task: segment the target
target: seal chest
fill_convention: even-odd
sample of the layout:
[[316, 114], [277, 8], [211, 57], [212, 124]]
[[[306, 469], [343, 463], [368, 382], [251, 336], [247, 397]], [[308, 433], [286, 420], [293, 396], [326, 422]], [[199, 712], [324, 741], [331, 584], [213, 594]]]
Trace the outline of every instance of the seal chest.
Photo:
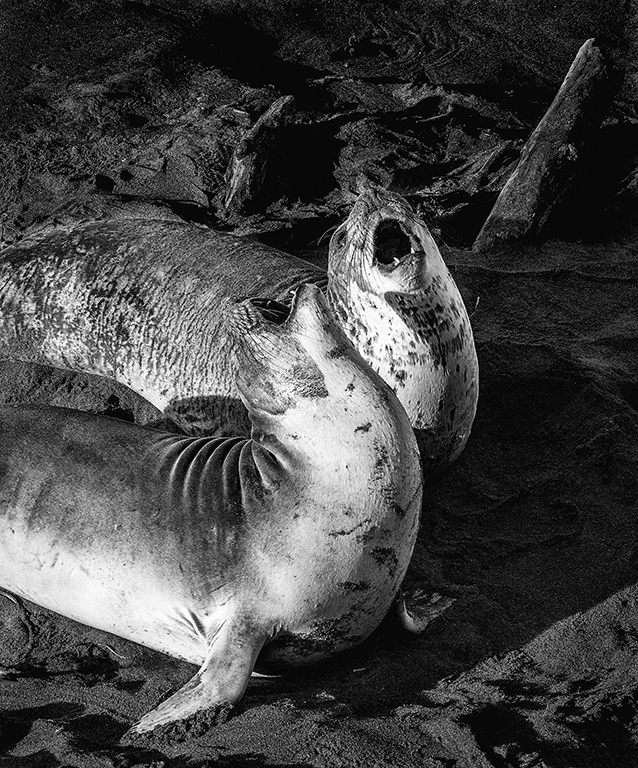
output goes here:
[[271, 668], [315, 662], [358, 644], [374, 630], [395, 598], [414, 548], [421, 503], [421, 476], [415, 438], [404, 411], [387, 385], [362, 361], [335, 324], [318, 288], [306, 285], [297, 291], [289, 317], [270, 323], [250, 300], [227, 309], [228, 337], [240, 375], [236, 385], [252, 421], [252, 439], [177, 436], [78, 411], [31, 406], [0, 409], [0, 466], [0, 587], [69, 617], [201, 665], [193, 679], [134, 726], [138, 732], [233, 706], [242, 696], [257, 658]]

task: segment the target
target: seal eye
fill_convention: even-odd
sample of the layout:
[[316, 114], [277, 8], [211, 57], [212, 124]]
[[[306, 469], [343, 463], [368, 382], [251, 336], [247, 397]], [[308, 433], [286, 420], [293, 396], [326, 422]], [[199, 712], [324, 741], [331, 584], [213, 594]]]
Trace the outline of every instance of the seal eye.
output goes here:
[[390, 220], [386, 220], [379, 224], [376, 229], [374, 237], [374, 254], [376, 262], [381, 265], [388, 267], [395, 267], [399, 264], [403, 257], [412, 251], [412, 247], [410, 239], [396, 221]]
[[251, 297], [249, 302], [258, 309], [266, 320], [277, 325], [283, 324], [289, 316], [290, 308], [284, 304], [271, 299]]
[[337, 248], [340, 249], [344, 247], [346, 243], [347, 237], [346, 229], [344, 227], [340, 227], [334, 232], [331, 244], [332, 245]]

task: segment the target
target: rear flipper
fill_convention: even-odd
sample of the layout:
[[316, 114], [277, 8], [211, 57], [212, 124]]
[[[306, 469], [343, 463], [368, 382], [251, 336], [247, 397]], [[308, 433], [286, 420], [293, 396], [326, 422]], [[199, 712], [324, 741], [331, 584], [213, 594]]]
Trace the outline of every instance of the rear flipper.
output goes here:
[[426, 593], [419, 590], [409, 596], [407, 603], [403, 591], [399, 592], [394, 604], [395, 611], [402, 627], [411, 634], [420, 634], [424, 632], [428, 625], [456, 602], [456, 598], [442, 595], [438, 593]]
[[234, 617], [226, 621], [211, 639], [207, 656], [197, 674], [179, 690], [146, 715], [124, 735], [129, 738], [149, 732], [161, 726], [163, 734], [179, 740], [188, 735], [196, 735], [204, 732], [211, 726], [225, 721], [233, 707], [241, 698], [248, 684], [257, 657], [264, 644], [270, 637], [270, 633], [257, 628], [254, 623]]

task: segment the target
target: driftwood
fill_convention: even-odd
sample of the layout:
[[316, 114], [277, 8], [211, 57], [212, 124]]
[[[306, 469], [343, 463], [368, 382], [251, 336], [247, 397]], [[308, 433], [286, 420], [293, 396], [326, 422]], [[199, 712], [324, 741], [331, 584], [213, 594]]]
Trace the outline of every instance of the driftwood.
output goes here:
[[276, 131], [291, 111], [294, 101], [292, 96], [287, 95], [276, 100], [246, 134], [235, 150], [226, 175], [227, 191], [224, 202], [224, 207], [227, 213], [250, 213], [259, 197], [263, 184], [266, 168], [271, 151]]
[[611, 98], [610, 71], [602, 52], [592, 38], [583, 44], [551, 105], [523, 148], [519, 163], [501, 191], [492, 210], [474, 243], [474, 250], [485, 250], [499, 241], [540, 236], [552, 211], [563, 196], [573, 178], [584, 147], [592, 133], [599, 127]]

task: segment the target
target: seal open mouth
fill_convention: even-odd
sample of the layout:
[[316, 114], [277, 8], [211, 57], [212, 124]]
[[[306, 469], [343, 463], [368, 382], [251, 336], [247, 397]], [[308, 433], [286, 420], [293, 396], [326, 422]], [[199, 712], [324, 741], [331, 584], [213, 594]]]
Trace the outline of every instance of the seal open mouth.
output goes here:
[[406, 255], [410, 254], [413, 250], [411, 239], [404, 231], [400, 224], [396, 220], [388, 219], [381, 222], [376, 228], [374, 235], [374, 257], [377, 264], [392, 268], [396, 267]]
[[265, 319], [270, 322], [277, 325], [282, 325], [287, 319], [290, 313], [290, 307], [275, 300], [255, 297], [250, 297], [250, 303], [257, 308]]

